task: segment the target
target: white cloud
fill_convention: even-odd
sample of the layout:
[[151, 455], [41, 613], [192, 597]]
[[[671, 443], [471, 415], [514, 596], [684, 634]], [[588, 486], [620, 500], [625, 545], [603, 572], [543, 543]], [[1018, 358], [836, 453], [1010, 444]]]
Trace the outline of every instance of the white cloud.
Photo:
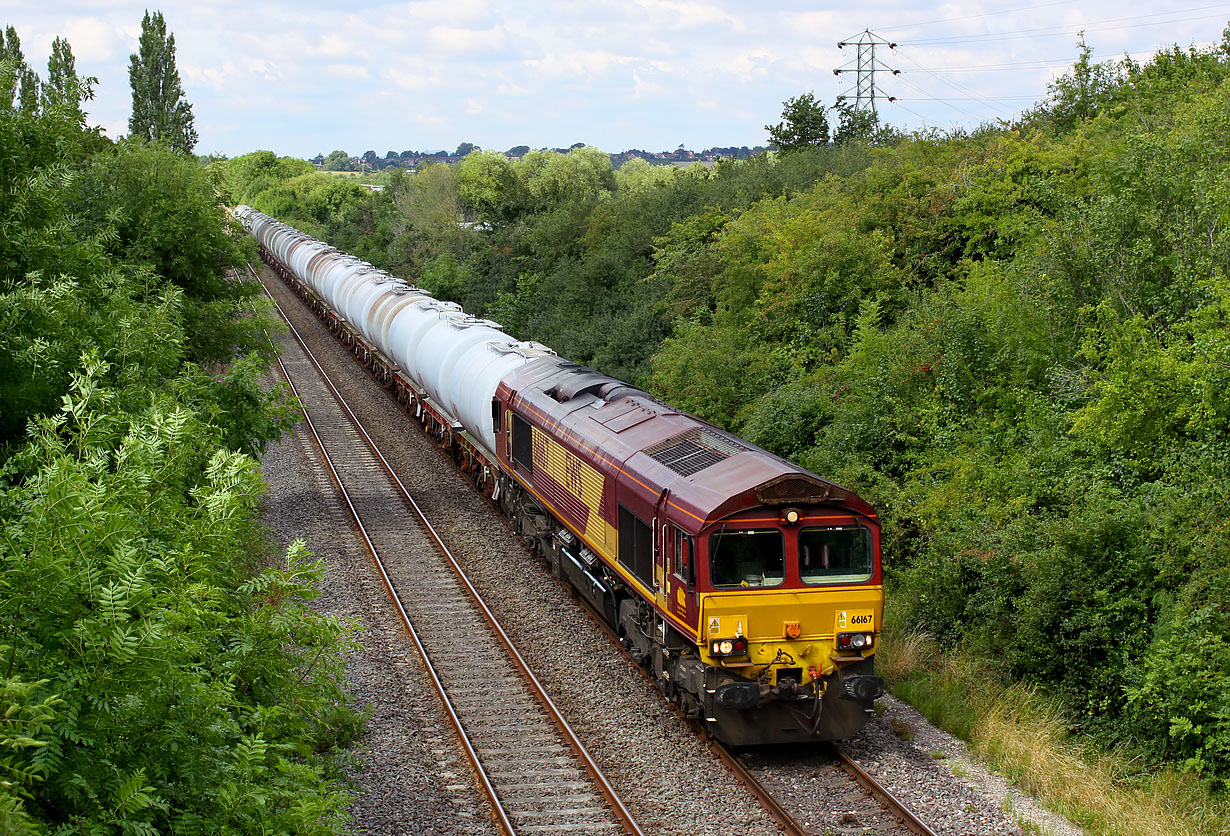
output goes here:
[[655, 97], [663, 94], [665, 91], [664, 85], [644, 79], [639, 72], [633, 71], [632, 75], [634, 81], [633, 98], [646, 98]]
[[241, 76], [241, 70], [234, 63], [228, 62], [220, 65], [202, 66], [182, 62], [179, 66], [181, 76], [186, 85], [194, 86], [199, 85], [208, 85], [216, 91], [223, 91], [229, 89], [235, 79]]
[[93, 17], [85, 17], [65, 22], [62, 35], [68, 40], [73, 50], [75, 58], [79, 64], [108, 61], [118, 57], [126, 57], [129, 50], [128, 38], [122, 28]]
[[491, 19], [492, 13], [488, 3], [483, 0], [426, 0], [404, 4], [404, 8], [409, 17], [422, 21], [432, 21], [449, 20], [455, 23], [480, 23]]
[[273, 63], [260, 58], [250, 57], [245, 57], [242, 62], [243, 72], [249, 75], [262, 75], [266, 81], [272, 81], [281, 78], [282, 74], [277, 65]]
[[393, 82], [399, 88], [412, 91], [421, 91], [430, 89], [432, 85], [432, 79], [425, 74], [419, 72], [392, 68], [388, 68], [384, 72]]
[[771, 64], [775, 63], [777, 59], [772, 51], [765, 49], [758, 49], [730, 56], [726, 66], [727, 72], [744, 81], [749, 81], [755, 78], [767, 78]]
[[371, 74], [369, 70], [366, 66], [353, 64], [330, 64], [325, 67], [326, 72], [331, 76], [346, 81], [362, 81], [370, 78]]
[[[721, 25], [736, 31], [743, 31], [747, 28], [739, 18], [721, 8], [719, 4], [698, 2], [685, 0], [637, 0], [637, 5], [655, 26], [666, 26], [674, 30], [690, 29]], [[756, 14], [750, 7], [745, 7], [748, 12]]]
[[527, 60], [523, 63], [545, 79], [561, 79], [575, 81], [598, 79], [624, 63], [625, 59], [611, 53], [599, 50], [571, 50], [563, 52], [547, 52], [540, 58]]
[[471, 29], [437, 26], [427, 30], [427, 43], [436, 50], [447, 53], [462, 54], [482, 54], [495, 52], [501, 50], [505, 42], [505, 34], [500, 28], [480, 29]]
[[355, 46], [351, 41], [336, 35], [324, 35], [316, 48], [316, 54], [332, 58], [344, 57], [354, 51]]

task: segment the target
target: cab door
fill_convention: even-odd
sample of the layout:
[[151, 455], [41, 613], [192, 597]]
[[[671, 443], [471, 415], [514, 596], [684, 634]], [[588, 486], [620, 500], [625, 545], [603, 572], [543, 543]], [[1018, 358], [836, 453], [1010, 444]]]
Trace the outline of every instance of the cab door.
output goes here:
[[695, 629], [697, 624], [698, 612], [696, 589], [694, 542], [693, 538], [671, 524], [662, 525], [666, 594], [668, 612]]

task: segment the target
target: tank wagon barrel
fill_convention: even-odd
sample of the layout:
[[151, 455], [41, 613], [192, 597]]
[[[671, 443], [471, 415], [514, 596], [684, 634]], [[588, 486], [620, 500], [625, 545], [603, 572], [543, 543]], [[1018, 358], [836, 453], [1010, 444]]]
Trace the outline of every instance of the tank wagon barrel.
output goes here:
[[884, 684], [872, 671], [883, 611], [880, 529], [875, 510], [851, 492], [655, 399], [638, 388], [562, 358], [540, 343], [515, 340], [497, 325], [243, 205], [234, 211], [259, 244], [261, 255], [425, 426], [446, 444], [479, 486], [499, 502], [516, 531], [616, 629], [633, 657], [653, 671], [664, 692], [726, 742], [735, 745], [841, 739], [860, 730]]

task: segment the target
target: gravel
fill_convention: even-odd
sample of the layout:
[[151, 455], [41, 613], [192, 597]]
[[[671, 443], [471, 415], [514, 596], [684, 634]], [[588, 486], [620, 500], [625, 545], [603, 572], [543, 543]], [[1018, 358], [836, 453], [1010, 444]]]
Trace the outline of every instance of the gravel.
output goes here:
[[941, 834], [1022, 833], [1022, 824], [1032, 832], [1062, 836], [1083, 836], [1083, 830], [1062, 816], [1041, 806], [1033, 797], [971, 757], [965, 743], [930, 724], [914, 707], [888, 696], [881, 701], [883, 712], [856, 737], [844, 745], [847, 752]]

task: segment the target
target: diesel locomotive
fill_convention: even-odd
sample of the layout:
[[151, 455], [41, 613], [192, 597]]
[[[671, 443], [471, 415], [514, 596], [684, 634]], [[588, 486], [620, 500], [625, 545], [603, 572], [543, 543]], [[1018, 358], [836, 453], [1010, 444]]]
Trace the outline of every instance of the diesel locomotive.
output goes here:
[[652, 671], [666, 695], [730, 745], [845, 739], [861, 729], [884, 685], [873, 669], [883, 610], [879, 523], [875, 510], [853, 493], [618, 380], [562, 358], [541, 344], [516, 340], [490, 323], [246, 206], [235, 210], [258, 243], [261, 256], [446, 449], [480, 489], [500, 504], [515, 530], [616, 629], [634, 659]]

